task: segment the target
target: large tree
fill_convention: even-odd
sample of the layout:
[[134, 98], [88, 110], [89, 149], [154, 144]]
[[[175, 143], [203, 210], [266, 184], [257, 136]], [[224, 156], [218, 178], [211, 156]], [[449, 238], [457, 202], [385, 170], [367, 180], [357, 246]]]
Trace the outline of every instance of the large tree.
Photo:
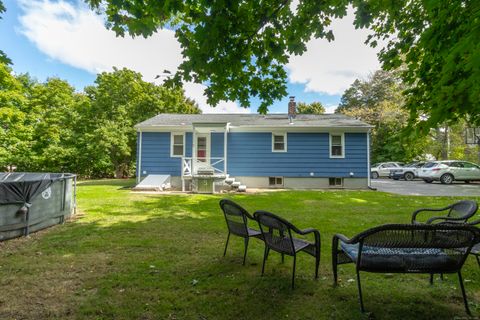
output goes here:
[[404, 100], [402, 95], [403, 85], [395, 72], [376, 71], [366, 80], [357, 79], [353, 83], [345, 92], [341, 99], [341, 103], [336, 112], [345, 114], [364, 121], [374, 126], [371, 133], [372, 141], [372, 162], [391, 161], [409, 161], [417, 157], [425, 154], [425, 148], [427, 144], [426, 138], [405, 134], [405, 130], [408, 120], [408, 111], [404, 109]]
[[22, 82], [15, 78], [12, 74], [12, 70], [4, 63], [0, 62], [0, 170], [4, 170], [11, 166], [21, 166], [27, 163], [31, 152], [31, 143], [32, 130], [28, 125], [27, 100]]
[[70, 171], [75, 172], [79, 169], [76, 165], [76, 159], [78, 155], [76, 131], [80, 120], [79, 105], [84, 98], [82, 94], [76, 93], [74, 88], [66, 81], [58, 78], [49, 78], [43, 84], [35, 81], [31, 82], [26, 78], [26, 85], [28, 89], [28, 118], [26, 122], [32, 131], [32, 136], [31, 149], [32, 155], [27, 170], [59, 172], [66, 172]]
[[313, 102], [309, 103], [299, 102], [297, 105], [297, 113], [300, 114], [324, 114], [326, 110], [325, 109], [321, 102]]
[[246, 107], [251, 96], [259, 96], [261, 103], [259, 111], [264, 113], [274, 100], [286, 95], [286, 73], [284, 67], [291, 55], [299, 55], [306, 51], [306, 42], [313, 38], [325, 38], [333, 41], [333, 34], [328, 28], [333, 18], [345, 16], [349, 5], [355, 8], [355, 26], [369, 28], [373, 31], [369, 43], [375, 47], [379, 38], [387, 43], [379, 55], [385, 69], [397, 68], [401, 63], [407, 67], [401, 75], [408, 86], [406, 105], [410, 112], [410, 122], [426, 133], [427, 129], [445, 121], [467, 118], [472, 123], [480, 124], [480, 114], [478, 104], [480, 92], [480, 1], [476, 0], [451, 1], [421, 0], [412, 1], [408, 0], [387, 1], [375, 0], [302, 0], [294, 7], [291, 0], [272, 1], [240, 0], [223, 1], [197, 0], [146, 1], [142, 0], [84, 0], [95, 9], [104, 12], [108, 19], [107, 23], [119, 36], [127, 34], [149, 36], [159, 28], [165, 27], [173, 28], [182, 48], [184, 59], [172, 81], [190, 80], [209, 84], [206, 92], [209, 102], [215, 104], [224, 99], [237, 100]]
[[134, 125], [159, 113], [201, 113], [195, 102], [185, 97], [182, 88], [171, 89], [143, 81], [141, 74], [127, 69], [114, 69], [114, 72], [104, 72], [98, 75], [94, 86], [86, 87], [85, 91], [91, 102], [85, 106], [83, 111], [85, 122], [81, 138], [83, 147], [88, 158], [83, 161], [90, 167], [91, 175], [98, 175], [99, 172], [114, 173], [116, 177], [129, 176], [134, 168], [136, 144], [136, 133]]
[[[7, 56], [1, 49], [0, 52], [0, 63], [7, 64], [11, 64], [11, 61]], [[0, 3], [0, 19], [2, 19], [1, 14], [5, 12], [6, 10], [5, 6], [3, 4], [1, 0]]]

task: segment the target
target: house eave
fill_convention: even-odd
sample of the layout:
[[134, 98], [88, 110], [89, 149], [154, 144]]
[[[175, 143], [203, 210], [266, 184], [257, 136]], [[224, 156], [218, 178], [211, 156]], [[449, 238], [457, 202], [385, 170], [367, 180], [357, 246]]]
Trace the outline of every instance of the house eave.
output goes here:
[[[354, 132], [367, 133], [373, 126], [297, 126], [293, 125], [275, 126], [237, 126], [229, 125], [229, 132], [270, 132], [274, 131], [281, 132], [338, 132], [347, 132], [356, 133]], [[138, 125], [134, 127], [138, 132], [164, 132], [179, 131], [190, 132], [194, 130], [194, 127], [199, 127], [199, 124], [196, 123], [192, 125], [164, 125], [158, 126], [152, 125], [144, 126]], [[211, 125], [212, 128], [218, 128], [220, 124], [216, 123]], [[201, 124], [201, 127], [206, 128], [210, 126], [207, 124]]]

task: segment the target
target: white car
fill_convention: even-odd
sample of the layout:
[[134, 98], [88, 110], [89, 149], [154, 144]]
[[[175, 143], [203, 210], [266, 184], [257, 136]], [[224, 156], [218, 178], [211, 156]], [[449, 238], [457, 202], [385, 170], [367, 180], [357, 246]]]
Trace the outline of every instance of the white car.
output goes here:
[[381, 163], [373, 164], [371, 168], [371, 178], [376, 179], [380, 177], [388, 177], [390, 173], [390, 170], [397, 168], [399, 168], [403, 165], [399, 162], [385, 162]]
[[463, 181], [468, 182], [477, 180], [480, 181], [480, 166], [471, 162], [452, 160], [447, 161], [440, 161], [430, 162], [423, 166], [419, 172], [419, 178], [422, 178], [425, 182], [430, 183], [434, 181], [439, 181], [443, 184], [450, 184], [456, 181]]

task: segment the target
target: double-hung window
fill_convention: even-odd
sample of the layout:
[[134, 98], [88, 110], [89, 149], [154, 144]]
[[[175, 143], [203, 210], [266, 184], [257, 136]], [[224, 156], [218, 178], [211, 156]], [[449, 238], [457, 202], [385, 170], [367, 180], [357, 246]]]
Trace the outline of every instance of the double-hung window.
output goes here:
[[183, 157], [185, 153], [184, 154], [185, 137], [183, 133], [172, 133], [171, 136], [171, 156], [174, 157]]
[[272, 133], [272, 152], [286, 152], [287, 150], [287, 134], [285, 133], [278, 134], [274, 133]]
[[332, 133], [331, 135], [330, 133], [330, 158], [344, 158], [345, 149], [344, 142], [344, 135], [343, 133], [337, 134]]

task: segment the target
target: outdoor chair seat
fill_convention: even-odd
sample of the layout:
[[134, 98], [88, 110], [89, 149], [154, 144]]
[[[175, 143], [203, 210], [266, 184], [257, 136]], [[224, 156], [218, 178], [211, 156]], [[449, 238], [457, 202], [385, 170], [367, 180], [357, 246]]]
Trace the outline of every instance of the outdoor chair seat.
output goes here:
[[[296, 257], [298, 252], [305, 252], [315, 258], [315, 278], [318, 278], [318, 272], [320, 261], [320, 253], [321, 243], [320, 234], [318, 230], [312, 228], [301, 230], [288, 221], [272, 213], [264, 211], [255, 211], [254, 216], [258, 223], [265, 243], [264, 257], [262, 267], [262, 276], [264, 273], [265, 267], [265, 263], [268, 257], [270, 249], [279, 253], [282, 255], [282, 263], [284, 255], [288, 255], [293, 257], [292, 288], [294, 288], [295, 279]], [[314, 242], [310, 242], [306, 240], [291, 236], [295, 234], [304, 236], [310, 234], [314, 235]]]
[[[441, 272], [455, 271], [457, 263], [456, 259], [451, 259], [450, 256], [441, 249], [435, 248], [387, 248], [368, 246], [363, 246], [362, 253], [362, 267], [372, 272], [378, 271], [383, 272], [402, 273], [431, 272], [433, 266], [441, 266]], [[358, 257], [359, 244], [348, 244], [340, 241], [340, 247], [351, 260], [356, 261]]]
[[480, 230], [470, 225], [462, 223], [440, 223], [438, 224], [389, 224], [376, 227], [365, 231], [349, 239], [341, 234], [334, 235], [332, 243], [332, 261], [334, 280], [334, 286], [337, 282], [337, 267], [341, 264], [351, 263], [355, 264], [361, 311], [365, 311], [363, 303], [362, 291], [360, 279], [360, 271], [383, 273], [457, 273], [459, 280], [466, 312], [470, 314], [461, 272], [464, 262], [474, 246], [479, 245], [480, 239]]
[[283, 253], [288, 253], [291, 247], [291, 243], [293, 243], [294, 250], [295, 252], [304, 251], [315, 257], [316, 251], [315, 246], [311, 243], [307, 241], [302, 239], [285, 237], [286, 238], [280, 238], [274, 237], [270, 234], [266, 234], [264, 238], [271, 242], [272, 250], [274, 247], [276, 251]]
[[258, 237], [256, 238], [260, 237], [261, 239], [261, 232], [257, 230], [247, 227], [247, 230], [249, 237]]

